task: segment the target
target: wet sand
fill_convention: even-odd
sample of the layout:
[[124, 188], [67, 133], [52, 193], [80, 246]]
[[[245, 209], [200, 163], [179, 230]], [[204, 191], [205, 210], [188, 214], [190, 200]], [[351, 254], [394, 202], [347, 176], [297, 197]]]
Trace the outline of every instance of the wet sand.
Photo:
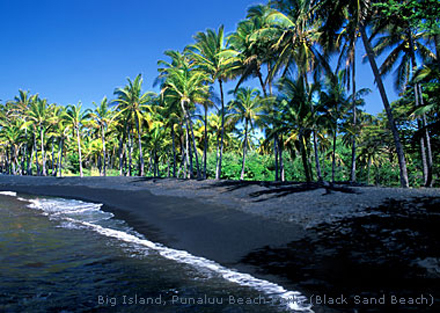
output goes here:
[[[166, 179], [149, 179], [136, 177], [82, 178], [20, 177], [0, 176], [0, 189], [38, 195], [66, 197], [101, 203], [118, 218], [126, 220], [130, 226], [150, 239], [176, 249], [184, 249], [195, 255], [206, 257], [222, 264], [281, 284], [289, 289], [298, 290], [307, 295], [347, 296], [348, 305], [315, 305], [314, 312], [437, 312], [440, 298], [440, 242], [436, 230], [440, 222], [440, 189], [404, 189], [349, 186], [345, 185], [214, 181], [201, 182]], [[408, 298], [433, 294], [433, 306], [419, 305], [385, 305], [355, 304], [353, 297], [357, 295], [373, 298], [395, 295]]]

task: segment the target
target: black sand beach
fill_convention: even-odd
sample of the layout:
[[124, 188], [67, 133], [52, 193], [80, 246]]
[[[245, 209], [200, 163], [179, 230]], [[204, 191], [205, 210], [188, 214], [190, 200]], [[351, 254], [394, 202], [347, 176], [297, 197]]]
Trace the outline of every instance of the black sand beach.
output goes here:
[[[134, 177], [82, 178], [20, 177], [0, 176], [0, 190], [8, 190], [26, 194], [71, 198], [105, 204], [103, 209], [111, 212], [151, 240], [172, 248], [185, 250], [194, 255], [206, 257], [230, 268], [234, 268], [280, 284], [289, 289], [298, 290], [312, 299], [314, 312], [437, 312], [440, 300], [440, 240], [436, 234], [440, 219], [440, 191], [435, 189], [406, 190], [387, 188], [355, 187], [346, 185], [245, 183], [235, 182], [194, 182], [165, 179], [156, 180]], [[429, 303], [414, 303], [421, 297], [426, 297]], [[324, 305], [320, 304], [319, 296], [327, 296]], [[393, 304], [393, 296], [403, 301]], [[332, 303], [344, 298], [343, 303]]]

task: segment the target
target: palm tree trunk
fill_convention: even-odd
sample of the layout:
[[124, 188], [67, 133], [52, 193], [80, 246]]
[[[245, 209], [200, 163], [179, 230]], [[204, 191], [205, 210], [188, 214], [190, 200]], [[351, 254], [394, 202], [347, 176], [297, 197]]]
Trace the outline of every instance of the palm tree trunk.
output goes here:
[[52, 157], [51, 161], [52, 173], [51, 171], [52, 177], [55, 171], [55, 161], [54, 163], [55, 157], [55, 150], [54, 146], [55, 144], [54, 140], [55, 142], [55, 137], [52, 137], [52, 155], [51, 153]]
[[219, 160], [220, 150], [220, 137], [217, 133], [217, 137], [216, 154], [216, 174], [218, 171]]
[[153, 152], [153, 177], [155, 178], [157, 175], [157, 165], [156, 167], [157, 162], [156, 153], [156, 149], [154, 149]]
[[46, 176], [46, 170], [45, 159], [44, 142], [44, 138], [43, 129], [44, 128], [40, 127], [40, 137], [41, 143], [42, 161], [42, 175], [45, 176]]
[[305, 150], [304, 139], [300, 131], [298, 139], [300, 146], [300, 151], [303, 165], [304, 171], [306, 178], [306, 182], [310, 182], [311, 180], [308, 164], [306, 151]]
[[193, 154], [192, 149], [190, 132], [187, 124], [186, 129], [188, 138], [187, 136], [188, 145], [187, 143], [189, 158], [189, 178], [194, 178], [193, 171]]
[[36, 135], [34, 133], [34, 145], [35, 159], [37, 175], [38, 177], [40, 174], [39, 162], [38, 158], [37, 141]]
[[319, 155], [317, 138], [315, 129], [314, 131], [313, 129], [313, 144], [314, 148], [315, 164], [316, 169], [317, 173], [317, 177], [318, 181], [322, 181], [323, 180], [322, 176], [321, 163], [320, 165]]
[[14, 146], [12, 144], [11, 149], [11, 157], [12, 171], [12, 175], [16, 176], [16, 154], [15, 150], [16, 150]]
[[79, 160], [80, 176], [82, 179], [83, 175], [82, 160], [81, 147], [80, 134], [79, 130], [79, 126], [76, 127], [77, 137], [77, 142], [78, 148]]
[[9, 175], [10, 173], [10, 169], [9, 154], [9, 146], [7, 146], [6, 149], [6, 174]]
[[218, 79], [220, 89], [221, 99], [221, 133], [220, 148], [220, 152], [218, 160], [218, 164], [217, 168], [216, 177], [217, 180], [221, 178], [222, 164], [223, 147], [224, 143], [224, 133], [225, 115], [224, 100], [223, 83], [221, 79]]
[[123, 176], [123, 172], [124, 154], [123, 144], [124, 138], [126, 136], [122, 135], [124, 136], [120, 138], [119, 143], [119, 176]]
[[279, 181], [279, 174], [278, 157], [278, 144], [277, 135], [276, 133], [274, 134], [273, 145], [275, 161], [275, 181]]
[[132, 177], [132, 163], [133, 145], [133, 139], [132, 141], [133, 133], [132, 128], [130, 128], [128, 136], [129, 136], [128, 139], [129, 140], [128, 147], [129, 160], [128, 165], [128, 176]]
[[62, 165], [63, 153], [64, 139], [62, 138], [61, 137], [59, 150], [58, 163], [59, 177], [62, 177]]
[[370, 178], [371, 166], [371, 155], [368, 155], [367, 166], [367, 183], [369, 186], [370, 182]]
[[[422, 162], [422, 166], [424, 181], [424, 185], [427, 186], [428, 182], [428, 166], [426, 153], [425, 144], [425, 140], [424, 135], [420, 136], [420, 154]], [[418, 85], [417, 82], [414, 86], [415, 108], [419, 107], [420, 103], [419, 102], [419, 91]], [[422, 124], [422, 120], [421, 118], [417, 118], [417, 126], [420, 131], [423, 127]]]
[[[427, 154], [428, 172], [428, 178], [425, 187], [432, 187], [432, 173], [433, 163], [432, 152], [431, 141], [429, 131], [427, 127], [426, 115], [424, 113], [422, 116], [422, 126], [425, 131], [424, 132], [426, 143]], [[420, 101], [420, 102], [423, 107], [424, 103], [422, 89], [420, 84], [418, 84], [419, 89]]]
[[260, 71], [258, 71], [257, 74], [260, 84], [262, 88], [264, 97], [267, 97], [267, 94], [265, 85], [263, 81], [262, 75]]
[[[429, 170], [425, 146], [425, 140], [424, 136], [420, 136], [420, 141], [421, 157], [423, 170], [424, 184], [426, 187], [430, 185], [430, 181], [432, 180], [432, 174]], [[414, 46], [412, 34], [410, 30], [408, 30], [408, 34], [410, 47], [410, 52], [412, 67], [412, 74], [417, 70], [417, 64], [416, 57], [414, 51]], [[417, 109], [420, 105], [422, 100], [422, 95], [420, 91], [419, 84], [415, 82], [414, 87], [415, 106]], [[423, 118], [417, 118], [418, 129], [421, 130], [423, 127]]]
[[196, 164], [197, 178], [200, 179], [201, 177], [200, 171], [198, 154], [196, 144], [191, 118], [190, 118], [188, 110], [186, 110], [184, 101], [181, 101], [182, 111], [183, 109], [184, 114], [186, 117], [187, 123], [187, 127], [189, 127], [191, 137], [192, 143], [193, 141], [193, 146], [195, 157]]
[[204, 134], [204, 156], [203, 154], [204, 162], [204, 171], [203, 173], [204, 177], [203, 177], [205, 181], [207, 178], [207, 148], [208, 144], [207, 133], [207, 126], [208, 128], [207, 121], [207, 112], [208, 110], [206, 105], [204, 108], [205, 112], [204, 113], [204, 127], [205, 125]]
[[245, 124], [245, 134], [243, 146], [243, 150], [242, 167], [240, 179], [242, 180], [244, 179], [245, 167], [245, 163], [247, 148], [248, 129], [248, 125], [249, 121], [250, 120], [246, 119]]
[[[353, 49], [352, 72], [352, 78], [351, 76], [352, 84], [352, 106], [353, 119], [352, 121], [354, 130], [356, 128], [357, 120], [356, 96], [356, 82], [355, 75], [356, 71], [355, 56], [355, 50], [356, 40], [353, 40]], [[351, 171], [350, 180], [353, 184], [356, 180], [356, 138], [355, 134], [353, 134], [352, 139], [352, 148]]]
[[61, 138], [59, 138], [58, 143], [58, 154], [56, 158], [55, 160], [54, 158], [54, 162], [56, 163], [53, 173], [52, 171], [52, 176], [55, 177], [57, 177], [59, 169], [59, 162], [60, 150]]
[[376, 63], [375, 56], [374, 52], [370, 43], [367, 36], [365, 25], [361, 25], [360, 30], [362, 39], [366, 50], [370, 65], [372, 69], [375, 79], [377, 85], [385, 108], [390, 128], [393, 136], [400, 169], [400, 182], [402, 188], [408, 188], [409, 184], [406, 164], [404, 152], [403, 148], [400, 141], [398, 130], [397, 130], [393, 115], [388, 99], [385, 88]]
[[139, 119], [140, 118], [136, 117], [136, 124], [138, 135], [138, 140], [139, 154], [140, 172], [140, 176], [144, 176], [144, 162], [142, 149], [141, 136]]
[[20, 175], [25, 175], [25, 157], [26, 153], [24, 147], [24, 145], [21, 149], [21, 170]]
[[278, 142], [279, 159], [280, 173], [280, 178], [283, 183], [285, 180], [285, 173], [283, 157], [283, 135], [280, 135]]
[[[185, 130], [182, 125], [182, 132], [184, 132], [184, 134], [180, 139], [182, 163], [181, 166], [183, 170], [183, 178], [186, 178], [187, 176], [187, 169], [189, 160], [188, 159], [188, 153], [187, 155], [188, 147], [188, 139], [186, 130]], [[185, 136], [184, 138], [182, 137]]]
[[107, 162], [106, 149], [105, 132], [103, 124], [101, 127], [102, 136], [103, 154], [103, 175], [105, 178], [106, 174], [106, 166]]
[[337, 129], [334, 130], [333, 141], [332, 158], [332, 180], [333, 184], [335, 180], [335, 175], [336, 157], [336, 145], [337, 133]]
[[24, 150], [26, 161], [26, 175], [31, 175], [30, 167], [31, 169], [31, 163], [28, 146], [28, 139], [27, 128], [25, 128], [25, 137]]
[[171, 127], [172, 139], [173, 158], [173, 178], [176, 178], [176, 155], [175, 140], [174, 127], [174, 123]]
[[191, 148], [189, 142], [189, 138], [188, 129], [189, 128], [185, 127], [185, 141], [186, 165], [185, 169], [187, 170], [185, 171], [187, 174], [187, 178], [190, 179], [192, 175], [192, 161]]

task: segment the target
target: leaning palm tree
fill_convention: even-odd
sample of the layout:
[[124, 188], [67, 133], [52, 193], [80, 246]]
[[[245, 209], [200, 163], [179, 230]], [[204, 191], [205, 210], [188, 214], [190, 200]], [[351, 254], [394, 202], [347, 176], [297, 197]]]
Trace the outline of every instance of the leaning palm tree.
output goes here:
[[81, 139], [80, 132], [81, 134], [81, 129], [86, 121], [90, 116], [89, 110], [82, 110], [82, 106], [80, 102], [78, 105], [68, 105], [66, 113], [66, 119], [72, 128], [72, 132], [76, 132], [78, 149], [80, 175], [80, 177], [83, 177], [82, 154], [81, 149]]
[[118, 111], [118, 115], [121, 114], [125, 117], [125, 122], [127, 127], [133, 121], [135, 124], [138, 137], [139, 163], [139, 175], [144, 177], [144, 163], [142, 145], [141, 136], [142, 138], [142, 131], [141, 133], [143, 118], [143, 110], [147, 109], [147, 103], [151, 101], [151, 99], [155, 94], [151, 92], [142, 93], [142, 86], [143, 80], [140, 73], [132, 82], [131, 79], [127, 78], [128, 83], [125, 87], [116, 89], [113, 93], [118, 97], [113, 101], [117, 104], [116, 111]]
[[[411, 79], [413, 78], [418, 67], [417, 60], [428, 61], [436, 57], [423, 42], [427, 32], [421, 32], [415, 33], [410, 24], [400, 15], [391, 14], [393, 22], [386, 25], [386, 30], [378, 40], [375, 47], [375, 51], [378, 55], [382, 55], [386, 51], [390, 51], [380, 68], [381, 75], [386, 75], [394, 68], [396, 68], [395, 74], [395, 88], [401, 92], [411, 84]], [[432, 156], [429, 132], [424, 132], [424, 136], [420, 136], [421, 157], [423, 168], [423, 174], [426, 188], [432, 185]], [[412, 86], [414, 93], [415, 104], [416, 108], [420, 107], [423, 101], [421, 93], [421, 88], [419, 82], [414, 82]], [[426, 117], [423, 115], [417, 120], [419, 129], [425, 129], [426, 125]]]
[[[387, 115], [389, 127], [392, 133], [398, 159], [400, 171], [400, 183], [403, 188], [409, 187], [408, 176], [405, 157], [403, 147], [400, 140], [394, 117], [378, 66], [376, 60], [376, 56], [371, 42], [366, 29], [370, 26], [372, 19], [378, 17], [372, 6], [372, 0], [340, 0], [336, 3], [331, 0], [327, 0], [317, 3], [317, 12], [323, 19], [331, 22], [325, 30], [332, 32], [343, 27], [347, 20], [346, 13], [348, 9], [350, 19], [356, 18], [359, 21], [358, 26], [359, 32], [366, 51], [367, 57], [373, 72], [374, 77]], [[354, 8], [360, 8], [355, 12]]]
[[248, 135], [249, 127], [252, 129], [255, 123], [259, 121], [260, 113], [263, 111], [262, 100], [260, 96], [260, 92], [256, 88], [252, 89], [248, 87], [249, 88], [239, 88], [235, 93], [235, 99], [230, 102], [229, 106], [231, 107], [233, 119], [237, 122], [244, 123], [244, 131], [243, 150], [242, 167], [240, 179], [243, 180], [245, 172], [245, 166], [246, 156], [248, 144]]

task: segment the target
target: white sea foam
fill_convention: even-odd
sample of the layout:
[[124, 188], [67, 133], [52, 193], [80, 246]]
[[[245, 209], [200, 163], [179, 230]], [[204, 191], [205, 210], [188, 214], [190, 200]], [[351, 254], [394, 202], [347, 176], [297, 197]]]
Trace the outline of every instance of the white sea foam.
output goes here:
[[0, 191], [0, 195], [9, 196], [16, 197], [17, 195], [17, 193], [12, 191]]
[[[56, 199], [30, 199], [28, 207], [40, 210], [46, 215], [53, 219], [61, 219], [61, 227], [72, 228], [86, 228], [96, 232], [104, 236], [116, 239], [129, 244], [138, 246], [142, 250], [149, 249], [154, 251], [163, 257], [181, 263], [188, 264], [201, 271], [211, 271], [229, 281], [238, 284], [242, 286], [246, 286], [263, 293], [272, 299], [276, 300], [286, 307], [294, 311], [313, 312], [310, 304], [306, 303], [307, 299], [300, 292], [287, 290], [281, 286], [263, 279], [256, 278], [251, 275], [239, 272], [225, 267], [211, 260], [205, 258], [192, 255], [188, 251], [172, 249], [145, 239], [142, 235], [128, 228], [123, 230], [106, 227], [96, 224], [100, 221], [113, 217], [112, 213], [101, 211], [102, 204], [98, 204], [88, 203], [76, 200]], [[90, 213], [93, 213], [94, 218], [90, 219]], [[120, 226], [121, 223], [114, 223]], [[148, 254], [147, 250], [144, 254]]]

